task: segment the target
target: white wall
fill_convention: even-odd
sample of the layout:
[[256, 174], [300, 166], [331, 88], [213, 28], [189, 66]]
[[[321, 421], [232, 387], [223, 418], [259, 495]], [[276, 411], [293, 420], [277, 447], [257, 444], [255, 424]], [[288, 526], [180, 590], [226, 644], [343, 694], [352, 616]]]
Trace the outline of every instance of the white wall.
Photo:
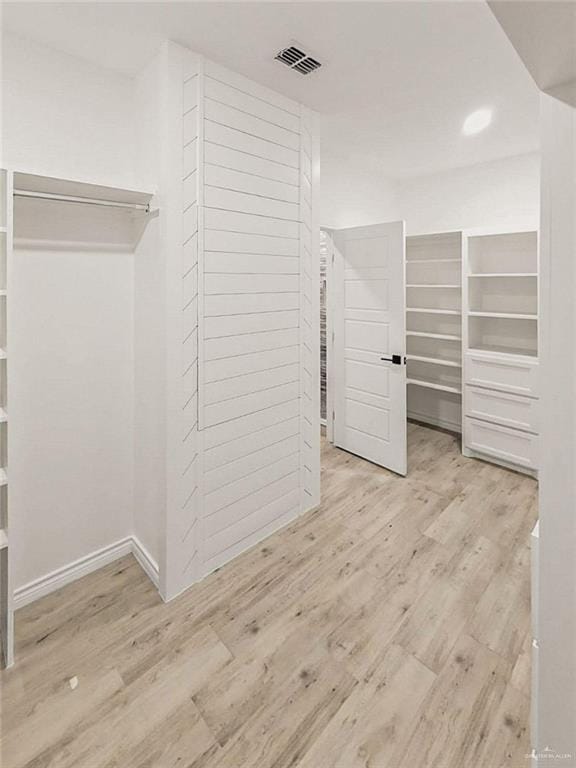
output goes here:
[[349, 162], [324, 164], [322, 169], [321, 196], [322, 225], [330, 228], [357, 226], [401, 219], [406, 220], [407, 235], [479, 227], [511, 227], [523, 225], [537, 226], [539, 214], [540, 159], [538, 154], [529, 154], [425, 176], [393, 180], [387, 179], [382, 169], [358, 167]]
[[69, 206], [47, 201], [16, 200], [15, 209], [15, 254], [11, 278], [10, 353], [10, 435], [9, 448], [11, 544], [15, 545], [14, 584], [15, 590], [129, 535], [132, 529], [133, 307], [132, 220], [124, 211]]
[[531, 154], [508, 158], [501, 160], [423, 177], [400, 180], [396, 186], [396, 202], [400, 217], [406, 220], [407, 234], [412, 234], [480, 227], [511, 227], [524, 225], [537, 226], [539, 214], [539, 154]]
[[141, 544], [157, 564], [160, 560], [165, 506], [165, 456], [166, 446], [165, 433], [166, 425], [163, 405], [165, 396], [165, 362], [163, 351], [165, 324], [164, 268], [159, 249], [159, 222], [157, 218], [149, 221], [136, 246], [134, 258], [134, 430], [133, 439], [134, 461], [134, 487], [133, 532]]
[[322, 157], [320, 192], [320, 220], [323, 228], [332, 229], [359, 226], [392, 221], [401, 218], [398, 206], [396, 184], [386, 177], [386, 173], [381, 169], [361, 167], [354, 159], [327, 159]]
[[546, 410], [543, 422], [540, 479], [539, 595], [537, 620], [539, 651], [536, 747], [540, 753], [548, 746], [557, 756], [545, 755], [538, 764], [554, 766], [576, 766], [576, 388], [576, 312], [574, 299], [576, 295], [576, 109], [546, 94], [541, 95], [543, 171], [542, 175], [541, 290], [541, 364], [546, 375], [542, 377], [542, 400]]
[[16, 170], [128, 188], [138, 188], [141, 184], [135, 163], [136, 114], [134, 108], [134, 82], [126, 77], [22, 38], [4, 35], [2, 39], [2, 114], [3, 150], [2, 165]]
[[[133, 520], [134, 534], [157, 565], [161, 561], [166, 505], [166, 415], [165, 410], [166, 386], [165, 356], [164, 349], [166, 330], [166, 270], [161, 248], [161, 237], [164, 202], [156, 196], [151, 205], [161, 210], [159, 216], [148, 219], [136, 245], [134, 265], [134, 500]], [[138, 124], [134, 138], [138, 168], [147, 181], [146, 188], [157, 189], [160, 170], [159, 138], [160, 120], [159, 62], [154, 58], [136, 80], [136, 109]]]

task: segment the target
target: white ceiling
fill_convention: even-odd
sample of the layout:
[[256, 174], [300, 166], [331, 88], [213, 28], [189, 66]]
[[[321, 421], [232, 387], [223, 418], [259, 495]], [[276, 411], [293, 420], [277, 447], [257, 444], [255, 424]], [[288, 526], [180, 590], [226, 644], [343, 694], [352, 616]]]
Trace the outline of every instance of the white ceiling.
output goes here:
[[[534, 151], [538, 148], [538, 93], [534, 83], [485, 2], [303, 2], [175, 3], [4, 3], [4, 29], [132, 76], [153, 56], [162, 39], [170, 38], [322, 112], [322, 163], [331, 173], [353, 167], [391, 179], [431, 173]], [[321, 70], [305, 78], [272, 61], [275, 53], [295, 39], [324, 63]], [[464, 138], [460, 132], [465, 115], [481, 107], [493, 107], [494, 123], [479, 136]]]
[[543, 90], [559, 92], [563, 87], [571, 85], [573, 94], [576, 81], [576, 2], [569, 0], [519, 0], [512, 2], [505, 0], [492, 0], [489, 5], [521, 57], [534, 79]]

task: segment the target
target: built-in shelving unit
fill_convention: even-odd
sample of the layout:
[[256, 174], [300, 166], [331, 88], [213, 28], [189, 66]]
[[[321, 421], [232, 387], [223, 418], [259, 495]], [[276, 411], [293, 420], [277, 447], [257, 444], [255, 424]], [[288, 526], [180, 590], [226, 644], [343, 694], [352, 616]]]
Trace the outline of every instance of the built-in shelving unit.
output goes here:
[[8, 398], [7, 375], [7, 323], [8, 277], [10, 266], [10, 256], [12, 248], [12, 174], [5, 170], [0, 170], [0, 628], [2, 644], [3, 660], [6, 667], [13, 663], [13, 614], [9, 538], [8, 481], [7, 459], [8, 449], [8, 417], [7, 408]]
[[461, 295], [462, 235], [459, 231], [408, 237], [406, 241], [406, 299], [408, 411], [409, 418], [459, 431], [461, 427]]
[[537, 468], [538, 442], [538, 255], [536, 231], [523, 230], [515, 232], [480, 232], [468, 235], [464, 270], [465, 278], [463, 299], [465, 364], [464, 369], [464, 451], [470, 455], [478, 455], [524, 471], [535, 472]]

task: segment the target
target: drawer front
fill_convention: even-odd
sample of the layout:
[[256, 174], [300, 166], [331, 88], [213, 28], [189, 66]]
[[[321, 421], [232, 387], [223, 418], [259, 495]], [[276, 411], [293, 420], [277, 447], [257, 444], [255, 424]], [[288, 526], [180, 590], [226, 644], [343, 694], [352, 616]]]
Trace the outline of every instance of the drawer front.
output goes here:
[[495, 424], [491, 424], [467, 417], [465, 421], [465, 443], [468, 448], [488, 456], [492, 456], [515, 465], [530, 469], [536, 469], [538, 465], [538, 436]]
[[467, 386], [466, 391], [466, 411], [468, 416], [489, 421], [502, 425], [535, 433], [539, 433], [539, 423], [538, 419], [540, 400], [504, 392]]
[[467, 360], [466, 383], [473, 385], [511, 392], [517, 394], [535, 397], [539, 397], [538, 376], [538, 362], [526, 360], [519, 361], [512, 357], [508, 358], [504, 357], [500, 358], [468, 352]]

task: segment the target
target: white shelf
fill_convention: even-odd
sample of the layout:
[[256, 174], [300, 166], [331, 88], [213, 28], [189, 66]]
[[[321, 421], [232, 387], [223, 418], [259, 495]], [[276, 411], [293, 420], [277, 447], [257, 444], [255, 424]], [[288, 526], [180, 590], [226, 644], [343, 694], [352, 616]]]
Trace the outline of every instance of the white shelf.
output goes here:
[[470, 273], [468, 276], [471, 278], [536, 278], [538, 277], [537, 273], [529, 272], [522, 273], [520, 272], [511, 272], [507, 273]]
[[0, 550], [7, 548], [8, 544], [8, 540], [6, 531], [4, 529], [0, 529]]
[[511, 313], [491, 312], [471, 311], [468, 313], [470, 317], [477, 317], [496, 318], [507, 319], [530, 320], [538, 320], [538, 314], [525, 314]]
[[458, 316], [462, 314], [460, 310], [430, 309], [431, 308], [421, 308], [407, 307], [406, 312], [431, 314], [450, 315]]
[[406, 264], [414, 264], [431, 263], [429, 264], [438, 263], [461, 263], [461, 260], [458, 258], [434, 258], [430, 259], [407, 259]]
[[0, 487], [5, 486], [8, 484], [7, 472], [5, 468], [0, 468]]
[[7, 359], [7, 353], [5, 349], [1, 348], [0, 349], [0, 360], [5, 359]]
[[7, 290], [5, 289], [0, 289], [0, 297], [4, 297], [7, 296]]
[[0, 407], [0, 423], [3, 423], [8, 421], [8, 416], [6, 411], [5, 408]]
[[7, 233], [7, 227], [5, 226], [1, 226], [0, 229], [0, 234], [4, 234]]
[[450, 334], [435, 333], [409, 330], [406, 332], [406, 336], [409, 336], [427, 338], [451, 341], [456, 341], [461, 342], [462, 340], [461, 336]]
[[154, 193], [146, 191], [106, 186], [67, 179], [56, 178], [16, 172], [14, 176], [14, 189], [26, 192], [74, 197], [88, 198], [92, 200], [110, 201], [125, 204], [148, 205]]
[[448, 392], [455, 394], [461, 394], [461, 389], [456, 387], [440, 384], [435, 383], [418, 379], [411, 378], [407, 379], [407, 384], [411, 384], [440, 391]]
[[532, 352], [528, 350], [517, 347], [502, 345], [489, 345], [491, 344], [479, 345], [477, 344], [468, 348], [469, 353], [489, 355], [490, 357], [502, 355], [508, 357], [510, 356], [526, 358], [531, 361], [537, 360], [538, 356], [536, 351]]
[[439, 358], [427, 357], [428, 356], [413, 355], [407, 354], [407, 361], [415, 361], [428, 363], [440, 365], [450, 367], [461, 368], [461, 364], [458, 362], [450, 361]]
[[460, 284], [407, 284], [405, 288], [413, 288], [422, 289], [420, 288], [429, 289], [460, 289]]

